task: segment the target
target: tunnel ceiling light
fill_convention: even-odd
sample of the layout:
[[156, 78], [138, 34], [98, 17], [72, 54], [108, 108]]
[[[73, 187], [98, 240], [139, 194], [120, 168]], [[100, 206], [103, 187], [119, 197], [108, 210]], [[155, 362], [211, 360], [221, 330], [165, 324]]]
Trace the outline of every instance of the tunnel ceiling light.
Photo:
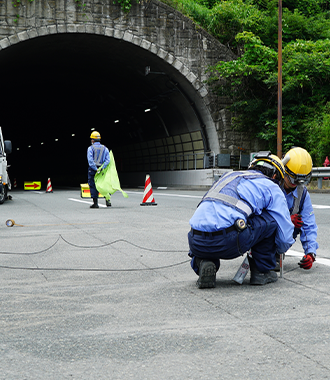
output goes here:
[[119, 120], [115, 120], [114, 123], [119, 123]]
[[147, 110], [146, 108], [144, 112], [150, 112], [151, 110], [149, 107]]
[[55, 139], [55, 141], [58, 141], [58, 139]]
[[31, 145], [29, 145], [28, 148], [31, 148]]
[[16, 149], [19, 150], [19, 148]]
[[73, 138], [75, 135], [76, 134], [72, 134]]
[[41, 145], [45, 144], [43, 143], [45, 142], [41, 142]]
[[91, 128], [92, 131], [96, 129], [95, 128]]

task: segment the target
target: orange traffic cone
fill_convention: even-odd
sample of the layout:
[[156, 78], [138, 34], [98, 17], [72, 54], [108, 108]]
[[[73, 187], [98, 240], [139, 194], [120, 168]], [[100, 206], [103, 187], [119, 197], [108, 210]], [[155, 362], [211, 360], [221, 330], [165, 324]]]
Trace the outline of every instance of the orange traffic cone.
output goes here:
[[141, 204], [140, 204], [141, 206], [148, 205], [158, 205], [156, 204], [153, 195], [152, 187], [150, 177], [149, 173], [148, 175], [147, 173], [146, 178], [144, 192], [143, 200]]
[[46, 191], [46, 193], [51, 193], [53, 192], [51, 182], [49, 177], [48, 179]]

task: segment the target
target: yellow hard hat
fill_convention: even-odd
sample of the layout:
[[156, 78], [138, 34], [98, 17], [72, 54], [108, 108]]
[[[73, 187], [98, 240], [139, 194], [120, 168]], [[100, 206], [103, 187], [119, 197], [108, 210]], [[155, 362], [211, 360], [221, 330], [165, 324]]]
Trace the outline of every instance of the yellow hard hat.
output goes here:
[[290, 182], [302, 183], [307, 182], [311, 179], [313, 162], [311, 157], [309, 153], [304, 149], [300, 147], [296, 147], [289, 150], [286, 154], [282, 160], [285, 168], [285, 172], [289, 177], [289, 178], [294, 180]]
[[285, 173], [284, 166], [281, 160], [275, 155], [271, 154], [271, 152], [269, 151], [259, 151], [254, 157], [253, 161], [252, 161], [249, 166], [249, 170], [259, 165], [266, 167], [273, 170], [273, 176], [275, 173], [277, 178], [281, 183], [283, 182]]
[[90, 138], [96, 140], [100, 140], [101, 138], [101, 136], [99, 132], [95, 131], [94, 130], [91, 134]]

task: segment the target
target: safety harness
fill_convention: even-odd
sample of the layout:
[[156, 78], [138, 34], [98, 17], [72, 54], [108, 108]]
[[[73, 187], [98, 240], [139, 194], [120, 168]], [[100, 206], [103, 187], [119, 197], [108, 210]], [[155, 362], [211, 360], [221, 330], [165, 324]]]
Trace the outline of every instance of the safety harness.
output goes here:
[[304, 201], [306, 196], [307, 190], [306, 186], [302, 185], [298, 185], [297, 188], [297, 197], [298, 198], [294, 197], [294, 201], [293, 206], [290, 210], [290, 213], [291, 215], [296, 214], [300, 214], [303, 207]]
[[[302, 185], [298, 185], [297, 188], [297, 197], [294, 197], [294, 201], [293, 206], [289, 211], [290, 211], [290, 215], [299, 214], [301, 214], [307, 192], [307, 190], [306, 186]], [[294, 240], [301, 232], [301, 229], [296, 227], [294, 227], [294, 231], [293, 236]]]
[[96, 166], [96, 167], [100, 167], [102, 165], [101, 160], [102, 160], [103, 152], [105, 148], [105, 146], [104, 145], [96, 146], [93, 145], [92, 147], [93, 151], [93, 156], [94, 162]]
[[237, 180], [235, 185], [230, 187], [230, 191], [231, 189], [238, 198], [239, 196], [236, 191], [239, 183], [242, 178], [247, 178], [251, 179], [256, 178], [267, 178], [264, 174], [260, 173], [246, 172], [228, 172], [221, 177], [217, 182], [215, 182], [211, 188], [205, 195], [200, 203], [204, 201], [204, 200], [219, 201], [223, 203], [236, 209], [241, 212], [247, 217], [251, 215], [253, 211], [248, 202], [227, 194], [221, 193], [220, 192], [224, 187], [236, 180]]

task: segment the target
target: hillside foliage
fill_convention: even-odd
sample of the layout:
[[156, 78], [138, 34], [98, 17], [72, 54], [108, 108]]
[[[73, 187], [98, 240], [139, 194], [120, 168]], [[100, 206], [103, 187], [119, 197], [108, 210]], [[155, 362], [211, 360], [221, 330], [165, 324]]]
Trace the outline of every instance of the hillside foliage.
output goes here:
[[[211, 75], [209, 83], [219, 96], [227, 96], [231, 98], [232, 124], [235, 129], [251, 132], [252, 136], [260, 138], [266, 142], [270, 150], [276, 153], [277, 127], [278, 30], [278, 0], [165, 0], [170, 4], [192, 19], [235, 53], [237, 57], [235, 61], [225, 62], [221, 61], [208, 69]], [[282, 56], [283, 88], [282, 92], [283, 108], [283, 152], [294, 146], [302, 146], [311, 153], [315, 166], [322, 166], [326, 156], [330, 156], [330, 0], [282, 0], [282, 39], [283, 43]]]

